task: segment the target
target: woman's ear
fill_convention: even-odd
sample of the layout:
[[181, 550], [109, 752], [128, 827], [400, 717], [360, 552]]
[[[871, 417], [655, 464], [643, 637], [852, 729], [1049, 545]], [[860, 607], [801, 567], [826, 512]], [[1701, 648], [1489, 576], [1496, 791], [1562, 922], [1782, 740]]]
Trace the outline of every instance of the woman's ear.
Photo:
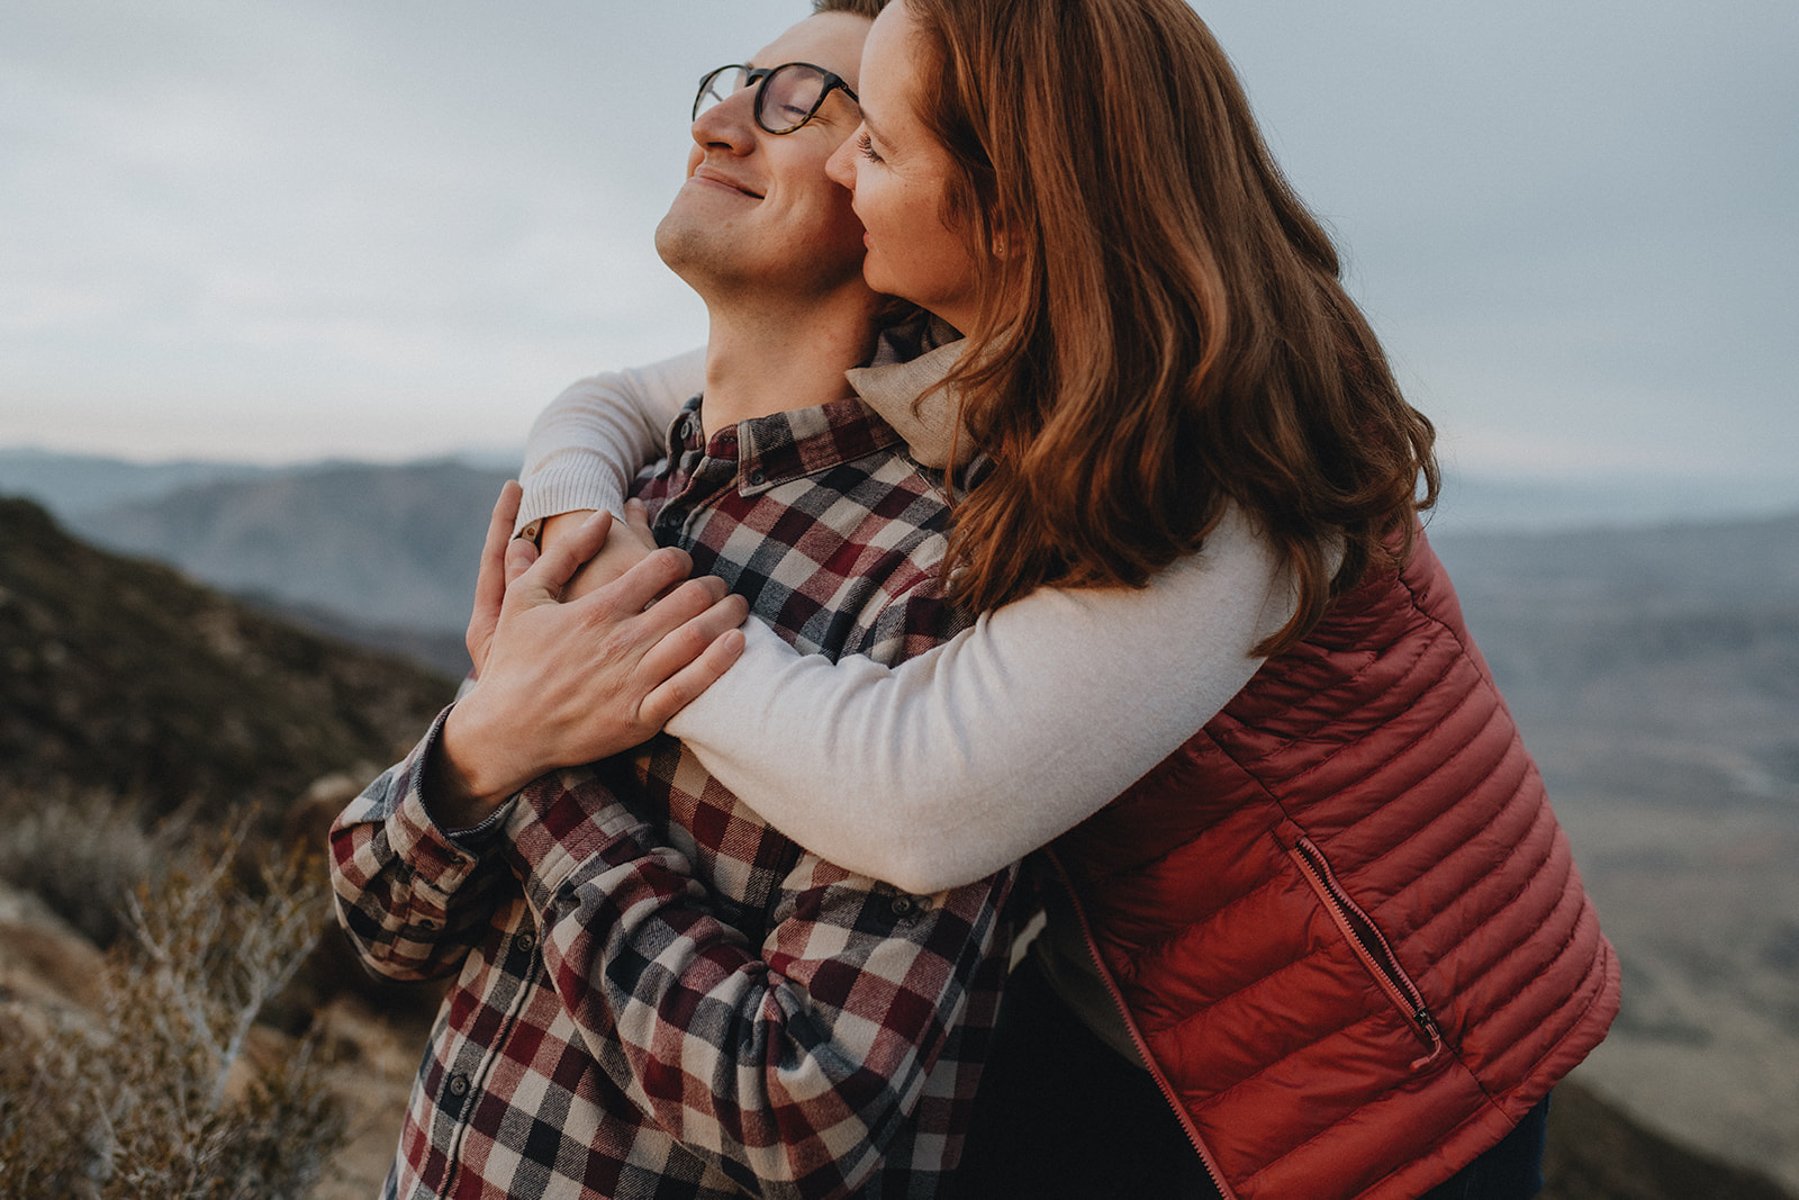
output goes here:
[[989, 242], [988, 249], [993, 258], [1004, 260], [1008, 255], [1008, 229], [1010, 224], [996, 211], [990, 211], [988, 215]]

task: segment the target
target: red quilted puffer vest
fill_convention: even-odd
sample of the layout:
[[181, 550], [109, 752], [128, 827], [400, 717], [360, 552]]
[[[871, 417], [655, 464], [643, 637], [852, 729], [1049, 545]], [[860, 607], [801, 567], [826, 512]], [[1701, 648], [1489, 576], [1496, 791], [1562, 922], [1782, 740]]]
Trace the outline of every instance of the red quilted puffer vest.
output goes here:
[[1601, 933], [1536, 770], [1464, 624], [1445, 571], [1423, 539], [1403, 573], [1385, 572], [1340, 598], [1303, 643], [1269, 662], [1221, 714], [1113, 804], [1059, 840], [1055, 850], [1139, 1043], [1225, 1195], [1247, 1200], [1417, 1197], [1492, 1146], [1603, 1038], [1620, 1001], [1617, 959]]

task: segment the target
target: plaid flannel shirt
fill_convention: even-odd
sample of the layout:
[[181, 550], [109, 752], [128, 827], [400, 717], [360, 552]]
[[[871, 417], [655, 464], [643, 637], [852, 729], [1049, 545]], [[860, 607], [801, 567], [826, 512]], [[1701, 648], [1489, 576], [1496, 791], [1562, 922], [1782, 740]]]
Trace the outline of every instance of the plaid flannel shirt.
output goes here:
[[[666, 735], [625, 757], [539, 779], [482, 829], [453, 838], [433, 823], [419, 788], [441, 716], [424, 741], [351, 804], [332, 831], [333, 871], [341, 920], [374, 968], [401, 979], [457, 974], [418, 1074], [386, 1196], [484, 1197], [933, 1196], [955, 1164], [996, 1010], [1014, 923], [1009, 901], [1015, 870], [929, 897], [912, 896], [823, 862], [765, 824]], [[743, 422], [703, 443], [695, 400], [670, 429], [667, 459], [638, 482], [660, 543], [681, 545], [802, 651], [897, 661], [954, 636], [970, 619], [945, 601], [941, 575], [949, 513], [936, 485], [903, 453], [898, 435], [858, 399]]]

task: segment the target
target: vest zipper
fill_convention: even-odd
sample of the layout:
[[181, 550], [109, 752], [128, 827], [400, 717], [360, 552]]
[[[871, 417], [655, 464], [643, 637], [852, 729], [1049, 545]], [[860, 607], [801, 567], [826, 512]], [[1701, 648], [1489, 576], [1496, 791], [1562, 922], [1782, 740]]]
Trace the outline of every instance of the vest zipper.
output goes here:
[[1060, 877], [1066, 895], [1078, 922], [1090, 956], [1143, 1064], [1151, 1075], [1198, 1156], [1208, 1177], [1223, 1200], [1237, 1200], [1193, 1122], [1191, 1115], [1175, 1095], [1171, 1084], [1151, 1053], [1144, 1038], [1100, 952], [1090, 924], [1067, 871], [1055, 851], [1046, 849], [1045, 854]]
[[1288, 852], [1370, 974], [1408, 1019], [1428, 1051], [1409, 1065], [1416, 1071], [1434, 1061], [1445, 1047], [1441, 1031], [1418, 988], [1400, 965], [1393, 948], [1369, 916], [1349, 897], [1316, 844], [1302, 836]]

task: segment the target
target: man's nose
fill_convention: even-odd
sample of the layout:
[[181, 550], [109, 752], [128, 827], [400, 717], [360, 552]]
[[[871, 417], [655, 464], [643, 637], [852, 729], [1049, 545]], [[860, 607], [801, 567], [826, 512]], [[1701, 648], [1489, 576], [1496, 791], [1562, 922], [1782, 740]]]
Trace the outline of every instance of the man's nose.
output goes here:
[[738, 155], [747, 154], [754, 147], [757, 131], [754, 117], [755, 87], [745, 87], [698, 114], [692, 123], [691, 132], [694, 141], [703, 148], [719, 147]]

